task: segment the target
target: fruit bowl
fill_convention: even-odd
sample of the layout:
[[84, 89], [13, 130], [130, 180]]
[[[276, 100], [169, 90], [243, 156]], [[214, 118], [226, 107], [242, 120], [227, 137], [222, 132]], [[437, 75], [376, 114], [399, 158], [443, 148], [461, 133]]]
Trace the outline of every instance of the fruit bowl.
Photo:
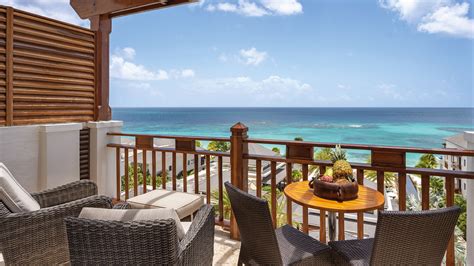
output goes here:
[[357, 181], [342, 184], [336, 183], [325, 182], [318, 179], [316, 179], [312, 181], [311, 180], [310, 185], [313, 189], [313, 194], [321, 198], [332, 200], [342, 201], [355, 200], [358, 196], [358, 185]]

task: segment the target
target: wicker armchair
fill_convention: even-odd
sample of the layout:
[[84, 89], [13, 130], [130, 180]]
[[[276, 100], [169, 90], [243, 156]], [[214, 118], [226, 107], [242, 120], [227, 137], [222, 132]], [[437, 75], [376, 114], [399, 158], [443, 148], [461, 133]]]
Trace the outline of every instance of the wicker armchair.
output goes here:
[[0, 253], [2, 253], [6, 264], [23, 265], [35, 264], [35, 265], [64, 263], [69, 261], [69, 253], [65, 227], [63, 219], [69, 216], [78, 216], [83, 207], [92, 207], [109, 208], [112, 206], [110, 198], [102, 196], [96, 196], [97, 192], [97, 187], [92, 181], [82, 180], [38, 193], [32, 194], [33, 198], [40, 204], [41, 209], [37, 211], [20, 213], [11, 213], [5, 205], [0, 201]]
[[379, 212], [375, 235], [375, 238], [356, 240], [336, 241], [328, 243], [333, 248], [335, 255], [335, 259], [338, 265], [441, 265], [448, 243], [453, 234], [456, 223], [460, 213], [459, 207], [450, 207], [444, 209], [412, 212], [384, 211]]
[[69, 244], [71, 265], [212, 265], [214, 249], [214, 209], [208, 205], [203, 205], [195, 216], [189, 229], [182, 240], [178, 240], [176, 225], [173, 219], [128, 222], [95, 220], [69, 217], [65, 219]]
[[239, 264], [262, 265], [333, 265], [330, 248], [309, 236], [288, 225], [279, 228], [274, 230], [268, 204], [265, 200], [260, 199], [242, 191], [233, 186], [229, 182], [225, 182], [225, 186], [231, 202], [231, 206], [239, 227], [241, 239], [241, 248], [239, 258]]

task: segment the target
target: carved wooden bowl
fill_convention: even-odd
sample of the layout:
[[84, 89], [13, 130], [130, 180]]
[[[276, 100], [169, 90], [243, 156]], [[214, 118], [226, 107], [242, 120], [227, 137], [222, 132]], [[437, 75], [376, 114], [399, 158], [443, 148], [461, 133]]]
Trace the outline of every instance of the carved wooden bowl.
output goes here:
[[316, 179], [309, 184], [312, 185], [314, 195], [318, 196], [318, 197], [331, 200], [344, 201], [356, 199], [358, 196], [358, 185], [357, 181], [345, 184], [330, 183], [322, 181]]

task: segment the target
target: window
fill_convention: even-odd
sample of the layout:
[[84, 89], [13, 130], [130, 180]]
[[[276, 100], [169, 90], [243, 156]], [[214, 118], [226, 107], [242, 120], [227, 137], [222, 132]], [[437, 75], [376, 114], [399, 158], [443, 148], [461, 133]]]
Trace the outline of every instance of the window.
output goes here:
[[171, 171], [171, 167], [172, 169], [171, 164], [169, 167], [169, 171]]
[[466, 161], [468, 160], [464, 159], [464, 167], [466, 167], [467, 162]]

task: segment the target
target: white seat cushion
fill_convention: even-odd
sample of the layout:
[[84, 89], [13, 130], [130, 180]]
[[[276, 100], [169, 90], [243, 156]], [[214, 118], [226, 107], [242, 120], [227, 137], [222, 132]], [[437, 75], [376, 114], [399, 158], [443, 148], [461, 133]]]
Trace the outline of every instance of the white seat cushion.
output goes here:
[[7, 206], [10, 211], [15, 213], [22, 212], [29, 212], [39, 210], [40, 206], [36, 200], [17, 182], [11, 173], [3, 163], [0, 163], [0, 200]]
[[160, 190], [154, 190], [144, 194], [128, 199], [127, 202], [134, 208], [142, 209], [145, 208], [167, 208], [176, 210], [177, 213], [180, 219], [182, 219], [191, 215], [204, 205], [204, 200], [202, 196], [195, 194], [172, 191], [163, 190], [159, 189]]
[[180, 240], [184, 237], [185, 231], [175, 210], [171, 209], [163, 209], [165, 208], [157, 209], [109, 209], [93, 208], [87, 207], [82, 209], [79, 218], [84, 218], [89, 219], [111, 221], [120, 221], [124, 222], [137, 221], [147, 221], [165, 219], [171, 219], [175, 220], [177, 227], [177, 235]]

